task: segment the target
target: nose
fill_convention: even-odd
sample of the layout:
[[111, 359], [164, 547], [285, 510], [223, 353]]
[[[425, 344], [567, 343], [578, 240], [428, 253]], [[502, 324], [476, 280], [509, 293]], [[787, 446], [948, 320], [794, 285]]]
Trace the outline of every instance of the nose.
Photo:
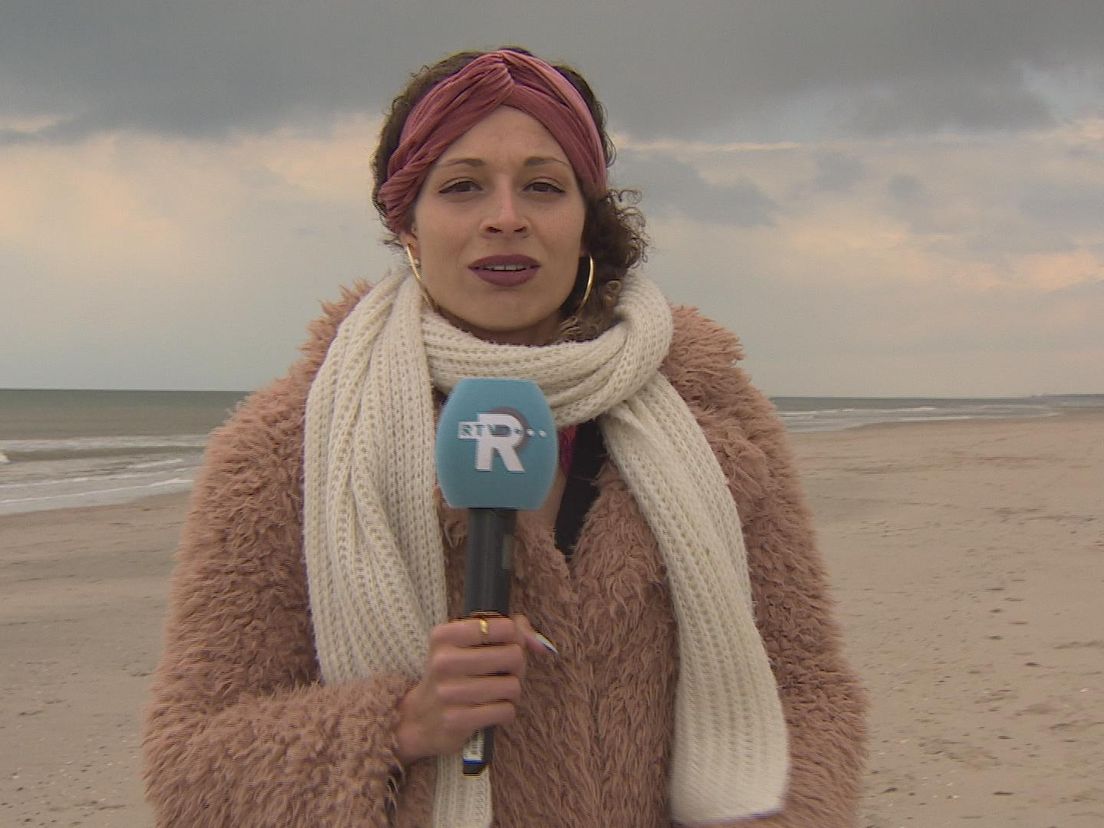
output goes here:
[[486, 233], [495, 235], [500, 234], [519, 234], [528, 231], [528, 222], [516, 193], [510, 187], [504, 187], [497, 190], [489, 201], [489, 207], [481, 229]]

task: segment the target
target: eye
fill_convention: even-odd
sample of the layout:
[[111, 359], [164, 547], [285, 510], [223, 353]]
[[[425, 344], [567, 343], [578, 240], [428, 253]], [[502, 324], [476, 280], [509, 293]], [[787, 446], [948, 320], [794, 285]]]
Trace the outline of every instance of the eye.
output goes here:
[[561, 194], [565, 192], [563, 188], [553, 182], [544, 180], [532, 182], [529, 186], [529, 188], [539, 193], [557, 193]]
[[467, 193], [475, 191], [477, 187], [474, 181], [466, 178], [446, 184], [438, 190], [441, 194], [458, 193]]

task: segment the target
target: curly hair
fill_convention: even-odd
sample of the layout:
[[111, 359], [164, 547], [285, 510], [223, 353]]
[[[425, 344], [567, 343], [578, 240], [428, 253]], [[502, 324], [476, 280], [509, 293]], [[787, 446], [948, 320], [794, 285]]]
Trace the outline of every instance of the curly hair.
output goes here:
[[[563, 318], [558, 339], [562, 341], [591, 339], [606, 330], [612, 322], [623, 279], [630, 270], [646, 258], [647, 239], [644, 233], [644, 217], [636, 207], [641, 196], [635, 190], [611, 189], [601, 196], [587, 198], [583, 242], [595, 263], [594, 285], [584, 305], [580, 305], [586, 292], [589, 264], [581, 263], [574, 287], [561, 308]], [[386, 226], [386, 210], [379, 197], [379, 190], [387, 178], [388, 163], [398, 145], [406, 119], [419, 100], [436, 84], [456, 73], [486, 52], [464, 51], [449, 56], [414, 73], [407, 85], [392, 102], [380, 134], [380, 140], [373, 158], [374, 184], [371, 199]], [[613, 165], [615, 148], [606, 131], [605, 111], [587, 82], [573, 67], [553, 63], [554, 68], [576, 88], [585, 102], [601, 137], [606, 166]], [[399, 246], [398, 238], [392, 233], [387, 239], [388, 245]], [[527, 55], [533, 54], [522, 47], [502, 47]]]

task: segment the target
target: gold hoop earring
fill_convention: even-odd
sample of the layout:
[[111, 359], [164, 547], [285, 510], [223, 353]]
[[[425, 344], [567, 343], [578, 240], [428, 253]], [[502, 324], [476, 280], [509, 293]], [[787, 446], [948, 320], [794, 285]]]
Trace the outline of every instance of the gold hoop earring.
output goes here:
[[584, 295], [577, 308], [575, 314], [577, 316], [585, 306], [591, 293], [593, 287], [595, 275], [595, 262], [592, 256], [588, 255], [589, 266], [588, 277]]
[[415, 278], [424, 293], [425, 290], [421, 275], [410, 245], [405, 245], [404, 249], [406, 253], [410, 267]]
[[411, 270], [419, 286], [420, 292], [424, 300], [435, 313], [439, 310], [437, 305], [426, 288], [416, 260], [412, 252], [410, 245], [404, 245], [404, 249], [406, 253]]

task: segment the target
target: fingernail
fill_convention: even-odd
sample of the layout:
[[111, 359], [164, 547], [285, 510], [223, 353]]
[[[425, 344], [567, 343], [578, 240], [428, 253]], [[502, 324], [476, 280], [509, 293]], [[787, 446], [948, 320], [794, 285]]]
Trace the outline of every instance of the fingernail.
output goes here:
[[544, 646], [547, 650], [555, 655], [559, 656], [559, 652], [555, 645], [543, 634], [534, 630], [534, 635], [541, 645]]

